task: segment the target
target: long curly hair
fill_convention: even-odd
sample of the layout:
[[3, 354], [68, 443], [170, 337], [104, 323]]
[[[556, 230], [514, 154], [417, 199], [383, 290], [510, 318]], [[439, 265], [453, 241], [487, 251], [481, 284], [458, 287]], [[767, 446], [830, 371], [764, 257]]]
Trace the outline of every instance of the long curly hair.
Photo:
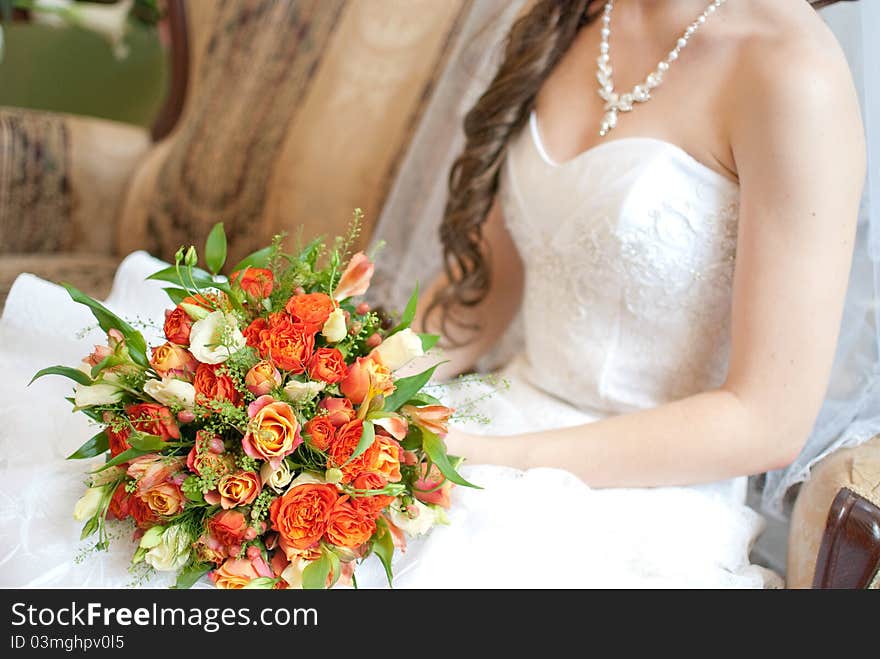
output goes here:
[[[426, 320], [439, 311], [440, 321], [437, 327], [454, 346], [463, 342], [450, 339], [449, 324], [465, 330], [478, 330], [478, 326], [467, 320], [466, 310], [484, 301], [490, 285], [491, 262], [482, 238], [482, 228], [497, 192], [500, 171], [510, 139], [527, 121], [541, 86], [570, 47], [581, 29], [598, 18], [604, 8], [604, 0], [539, 0], [530, 11], [514, 22], [507, 37], [503, 59], [491, 83], [466, 115], [464, 121], [465, 147], [453, 164], [448, 179], [448, 195], [440, 231], [444, 268], [449, 284], [434, 296], [426, 312]], [[806, 0], [816, 9], [842, 1], [856, 0]]]

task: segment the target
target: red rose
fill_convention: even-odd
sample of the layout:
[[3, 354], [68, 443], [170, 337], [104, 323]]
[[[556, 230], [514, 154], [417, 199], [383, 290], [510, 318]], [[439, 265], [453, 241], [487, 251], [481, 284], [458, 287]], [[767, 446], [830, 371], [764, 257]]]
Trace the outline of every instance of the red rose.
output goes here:
[[342, 354], [338, 349], [324, 347], [316, 350], [308, 364], [308, 371], [309, 375], [312, 379], [319, 380], [332, 384], [340, 381], [347, 373], [347, 366], [344, 358]]
[[130, 503], [131, 495], [127, 492], [124, 482], [118, 484], [109, 503], [108, 512], [111, 516], [119, 520], [125, 520], [130, 514]]
[[259, 352], [262, 358], [271, 360], [278, 367], [293, 374], [303, 373], [314, 349], [314, 329], [307, 325], [293, 322], [284, 314], [278, 313], [271, 316], [268, 328], [261, 331], [260, 336]]
[[242, 332], [248, 346], [259, 350], [261, 331], [268, 329], [268, 322], [265, 318], [259, 317], [251, 322]]
[[193, 322], [184, 309], [178, 306], [173, 310], [165, 310], [165, 320], [163, 328], [166, 338], [171, 342], [183, 346], [189, 346], [189, 341], [190, 333]]
[[161, 437], [165, 441], [180, 438], [180, 432], [174, 416], [169, 408], [155, 403], [140, 403], [127, 406], [125, 410], [133, 427], [140, 432]]
[[248, 528], [248, 523], [246, 517], [240, 512], [236, 510], [223, 510], [209, 519], [206, 524], [208, 532], [224, 546], [238, 545], [243, 542]]
[[137, 496], [132, 495], [127, 498], [128, 509], [131, 516], [134, 520], [137, 526], [142, 529], [147, 529], [159, 522], [158, 516], [152, 510], [147, 503]]
[[296, 321], [316, 328], [315, 331], [320, 330], [335, 307], [333, 300], [324, 293], [312, 293], [310, 294], [294, 295], [287, 301], [286, 310]]
[[225, 371], [222, 364], [215, 365], [200, 363], [196, 370], [193, 382], [196, 393], [196, 402], [211, 407], [207, 401], [228, 401], [235, 405], [239, 404], [241, 400], [241, 394], [236, 388], [232, 379]]

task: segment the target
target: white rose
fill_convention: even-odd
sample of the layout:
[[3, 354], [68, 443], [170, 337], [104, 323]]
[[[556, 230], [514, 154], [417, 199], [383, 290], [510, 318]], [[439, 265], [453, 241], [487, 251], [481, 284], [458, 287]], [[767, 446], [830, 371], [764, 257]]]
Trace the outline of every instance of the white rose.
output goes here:
[[384, 364], [392, 371], [397, 370], [415, 358], [424, 354], [420, 337], [408, 328], [396, 333], [386, 339], [375, 349]]
[[227, 360], [232, 354], [245, 347], [246, 341], [238, 326], [237, 320], [234, 315], [219, 310], [209, 313], [204, 319], [196, 321], [192, 326], [190, 334], [190, 351], [199, 362], [210, 364], [218, 364]]
[[100, 507], [101, 501], [105, 493], [105, 487], [93, 487], [86, 490], [85, 494], [77, 501], [74, 507], [73, 515], [76, 520], [81, 521], [92, 518], [98, 511]]
[[85, 385], [78, 384], [75, 389], [74, 400], [76, 407], [81, 408], [99, 405], [109, 405], [120, 401], [123, 396], [123, 391], [118, 387], [112, 384], [102, 383], [101, 384]]
[[268, 486], [277, 492], [283, 490], [291, 481], [292, 477], [292, 473], [287, 462], [283, 459], [278, 469], [274, 471], [269, 462], [264, 462], [260, 470], [260, 475], [263, 486]]
[[310, 400], [322, 391], [327, 384], [323, 382], [300, 382], [295, 380], [291, 380], [284, 386], [284, 392], [292, 402], [305, 402]]
[[193, 384], [174, 378], [165, 378], [161, 380], [153, 379], [148, 380], [144, 385], [144, 391], [153, 398], [164, 405], [179, 405], [188, 410], [192, 410], [194, 406], [195, 390]]
[[[389, 516], [394, 524], [406, 533], [412, 536], [416, 536], [425, 534], [433, 527], [437, 520], [437, 516], [434, 509], [415, 499], [408, 507], [406, 511], [401, 510], [402, 506], [397, 502], [389, 507]], [[415, 512], [415, 517], [410, 516], [412, 512]]]
[[184, 566], [189, 559], [191, 539], [181, 525], [175, 525], [165, 529], [157, 543], [146, 552], [144, 559], [151, 566], [158, 571], [175, 571]]
[[322, 334], [328, 343], [335, 343], [340, 341], [346, 337], [347, 330], [344, 312], [341, 308], [336, 308], [330, 314], [323, 326], [322, 330]]
[[288, 487], [288, 491], [293, 488], [301, 485], [310, 484], [324, 484], [326, 481], [311, 472], [306, 472], [304, 471], [293, 480]]

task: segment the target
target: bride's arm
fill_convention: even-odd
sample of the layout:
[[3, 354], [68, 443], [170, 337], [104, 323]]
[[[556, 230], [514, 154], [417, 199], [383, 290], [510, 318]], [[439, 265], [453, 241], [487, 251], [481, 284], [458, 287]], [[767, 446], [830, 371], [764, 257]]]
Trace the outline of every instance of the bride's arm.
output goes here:
[[[457, 316], [481, 328], [472, 338], [468, 333], [458, 338], [453, 332], [447, 332], [453, 338], [473, 339], [460, 345], [444, 349], [441, 357], [448, 362], [439, 366], [435, 374], [435, 380], [444, 380], [470, 370], [481, 356], [493, 346], [510, 324], [520, 305], [523, 287], [523, 267], [514, 243], [504, 224], [499, 202], [495, 199], [483, 227], [483, 239], [489, 255], [491, 268], [490, 287], [485, 298], [480, 304], [458, 312]], [[421, 331], [442, 333], [436, 325], [437, 314], [429, 315], [425, 325], [425, 312], [430, 301], [439, 289], [446, 287], [448, 281], [445, 275], [441, 275], [421, 297], [414, 324]], [[455, 332], [454, 324], [450, 329]]]
[[774, 54], [776, 74], [758, 65], [731, 109], [729, 132], [741, 183], [741, 203], [732, 314], [732, 346], [727, 379], [720, 388], [647, 410], [618, 416], [574, 428], [501, 437], [466, 436], [454, 429], [446, 439], [450, 452], [466, 456], [470, 462], [505, 464], [521, 468], [553, 466], [569, 469], [594, 487], [676, 485], [719, 480], [779, 468], [793, 461], [810, 432], [824, 396], [833, 359], [851, 260], [857, 215], [865, 169], [864, 143], [856, 97], [842, 56], [836, 48], [820, 60], [813, 51], [789, 53], [782, 61]]

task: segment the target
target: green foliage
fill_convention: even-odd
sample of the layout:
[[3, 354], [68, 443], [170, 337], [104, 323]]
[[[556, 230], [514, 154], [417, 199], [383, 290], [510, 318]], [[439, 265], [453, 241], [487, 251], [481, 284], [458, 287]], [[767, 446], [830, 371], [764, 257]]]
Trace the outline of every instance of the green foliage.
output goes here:
[[197, 562], [184, 567], [178, 574], [174, 589], [189, 589], [203, 576], [209, 572], [212, 568], [211, 564]]
[[217, 275], [222, 269], [225, 263], [227, 254], [227, 241], [223, 225], [222, 223], [216, 223], [210, 232], [206, 241], [205, 252], [205, 260], [209, 270], [212, 274]]
[[466, 480], [458, 473], [446, 454], [446, 449], [442, 439], [437, 435], [422, 428], [422, 447], [425, 452], [432, 461], [449, 481], [464, 486], [479, 489], [483, 489]]
[[383, 410], [388, 411], [396, 411], [421, 389], [430, 379], [439, 364], [437, 364], [419, 374], [404, 378], [399, 379], [395, 381], [395, 390], [391, 395], [385, 398]]
[[62, 366], [52, 366], [40, 370], [34, 375], [28, 385], [32, 384], [37, 379], [46, 375], [59, 375], [73, 380], [79, 384], [86, 386], [93, 384], [89, 375], [78, 369]]
[[69, 459], [84, 459], [94, 457], [103, 453], [109, 449], [109, 439], [105, 431], [102, 430], [87, 441], [73, 453], [66, 458]]

